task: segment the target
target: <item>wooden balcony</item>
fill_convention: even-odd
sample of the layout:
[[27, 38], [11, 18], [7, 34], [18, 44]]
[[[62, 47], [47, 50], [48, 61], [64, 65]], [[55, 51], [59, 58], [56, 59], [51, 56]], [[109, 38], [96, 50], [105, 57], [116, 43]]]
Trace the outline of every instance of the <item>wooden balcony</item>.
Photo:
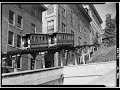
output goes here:
[[41, 47], [45, 47], [57, 45], [74, 45], [74, 35], [70, 33], [59, 33], [45, 34], [38, 34], [32, 33], [34, 34], [30, 33], [32, 34], [27, 34], [24, 36], [23, 37], [23, 41], [22, 39], [23, 45], [21, 46], [30, 48]]
[[48, 45], [48, 40], [49, 36], [46, 34], [39, 34], [31, 33], [29, 34], [25, 34], [27, 35], [23, 36], [23, 40], [24, 44], [23, 46], [30, 48], [41, 47], [47, 47]]
[[50, 35], [51, 39], [51, 43], [49, 44], [62, 45], [73, 45], [74, 43], [74, 34], [68, 33], [54, 33]]

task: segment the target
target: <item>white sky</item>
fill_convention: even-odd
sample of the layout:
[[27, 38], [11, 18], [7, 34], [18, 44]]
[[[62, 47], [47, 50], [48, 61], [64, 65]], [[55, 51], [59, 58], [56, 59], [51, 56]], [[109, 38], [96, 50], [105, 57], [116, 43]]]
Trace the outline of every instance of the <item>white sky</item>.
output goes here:
[[112, 14], [111, 18], [114, 18], [116, 15], [116, 4], [114, 3], [107, 3], [105, 4], [94, 4], [94, 5], [100, 16], [103, 21], [102, 25], [102, 29], [106, 28], [105, 27], [106, 14], [109, 14], [107, 13]]

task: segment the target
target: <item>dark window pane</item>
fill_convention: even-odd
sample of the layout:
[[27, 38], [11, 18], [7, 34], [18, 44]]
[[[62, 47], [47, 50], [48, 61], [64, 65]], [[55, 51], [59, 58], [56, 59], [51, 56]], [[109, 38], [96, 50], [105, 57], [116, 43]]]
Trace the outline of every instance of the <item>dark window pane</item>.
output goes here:
[[21, 47], [21, 36], [19, 35], [17, 35], [17, 47]]
[[13, 32], [9, 31], [8, 36], [8, 44], [13, 45]]
[[18, 15], [18, 27], [21, 28], [22, 22], [22, 17]]
[[35, 33], [36, 25], [35, 26], [32, 22], [31, 27], [32, 33]]
[[10, 10], [9, 11], [9, 23], [13, 24], [14, 16], [14, 12]]

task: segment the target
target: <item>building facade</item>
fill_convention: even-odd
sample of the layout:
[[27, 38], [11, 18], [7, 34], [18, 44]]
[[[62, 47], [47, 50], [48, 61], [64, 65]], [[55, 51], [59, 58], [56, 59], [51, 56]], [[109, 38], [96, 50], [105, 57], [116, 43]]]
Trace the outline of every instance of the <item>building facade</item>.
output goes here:
[[85, 8], [92, 20], [93, 21], [89, 24], [91, 24], [91, 28], [92, 32], [91, 35], [91, 40], [92, 42], [91, 43], [95, 42], [92, 40], [93, 39], [96, 37], [96, 33], [98, 33], [98, 41], [100, 45], [102, 42], [102, 36], [101, 38], [102, 29], [101, 25], [103, 22], [97, 11], [94, 6], [94, 5], [91, 4], [89, 5], [84, 4], [83, 7]]
[[[41, 32], [46, 33], [56, 33], [54, 32], [61, 33], [70, 33], [74, 34], [74, 46], [81, 45], [89, 45], [91, 44], [90, 41], [91, 26], [90, 23], [92, 20], [85, 10], [81, 4], [51, 4], [47, 4], [46, 7], [48, 8], [47, 11], [46, 11], [41, 14], [43, 15], [42, 20], [43, 24], [42, 28], [44, 29], [42, 29], [43, 31]], [[90, 55], [89, 56], [88, 48], [86, 53], [84, 53], [83, 49], [79, 49], [76, 51], [72, 51], [74, 50], [67, 51], [67, 55], [64, 51], [62, 53], [64, 57], [63, 59], [63, 63], [64, 67], [66, 65], [73, 65], [83, 63], [85, 63], [85, 60], [86, 54], [88, 59]], [[59, 52], [58, 57], [62, 56], [61, 55]], [[67, 58], [67, 59], [64, 58], [68, 57]]]
[[[28, 33], [42, 33], [42, 12], [46, 10], [47, 8], [41, 4], [35, 4], [37, 5], [29, 4], [2, 4], [2, 28], [1, 33], [2, 37], [1, 44], [2, 44], [1, 48], [2, 48], [1, 52], [4, 53], [11, 51], [20, 50], [22, 49], [22, 36], [23, 36]], [[17, 59], [17, 61], [16, 70], [19, 71], [30, 70], [31, 68], [31, 59], [29, 58], [32, 58], [31, 55], [27, 54], [20, 56], [20, 55], [12, 57], [3, 58], [2, 66], [4, 69], [5, 64], [4, 60], [7, 60], [7, 70], [8, 72], [12, 72], [15, 71], [14, 68], [15, 67], [14, 65], [15, 61], [13, 60]]]

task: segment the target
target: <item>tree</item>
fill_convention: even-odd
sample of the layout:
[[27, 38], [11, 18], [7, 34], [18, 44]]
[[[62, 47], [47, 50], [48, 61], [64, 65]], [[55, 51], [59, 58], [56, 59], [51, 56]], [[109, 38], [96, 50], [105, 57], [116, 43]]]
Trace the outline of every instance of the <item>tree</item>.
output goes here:
[[96, 32], [93, 42], [94, 45], [97, 46], [98, 46], [99, 42], [98, 40], [99, 36], [98, 37], [98, 32]]
[[116, 19], [115, 21], [116, 17], [115, 19], [111, 19], [111, 14], [107, 14], [106, 17], [106, 26], [104, 30], [105, 32], [104, 31], [105, 40], [104, 44], [108, 46], [115, 45], [116, 43]]

